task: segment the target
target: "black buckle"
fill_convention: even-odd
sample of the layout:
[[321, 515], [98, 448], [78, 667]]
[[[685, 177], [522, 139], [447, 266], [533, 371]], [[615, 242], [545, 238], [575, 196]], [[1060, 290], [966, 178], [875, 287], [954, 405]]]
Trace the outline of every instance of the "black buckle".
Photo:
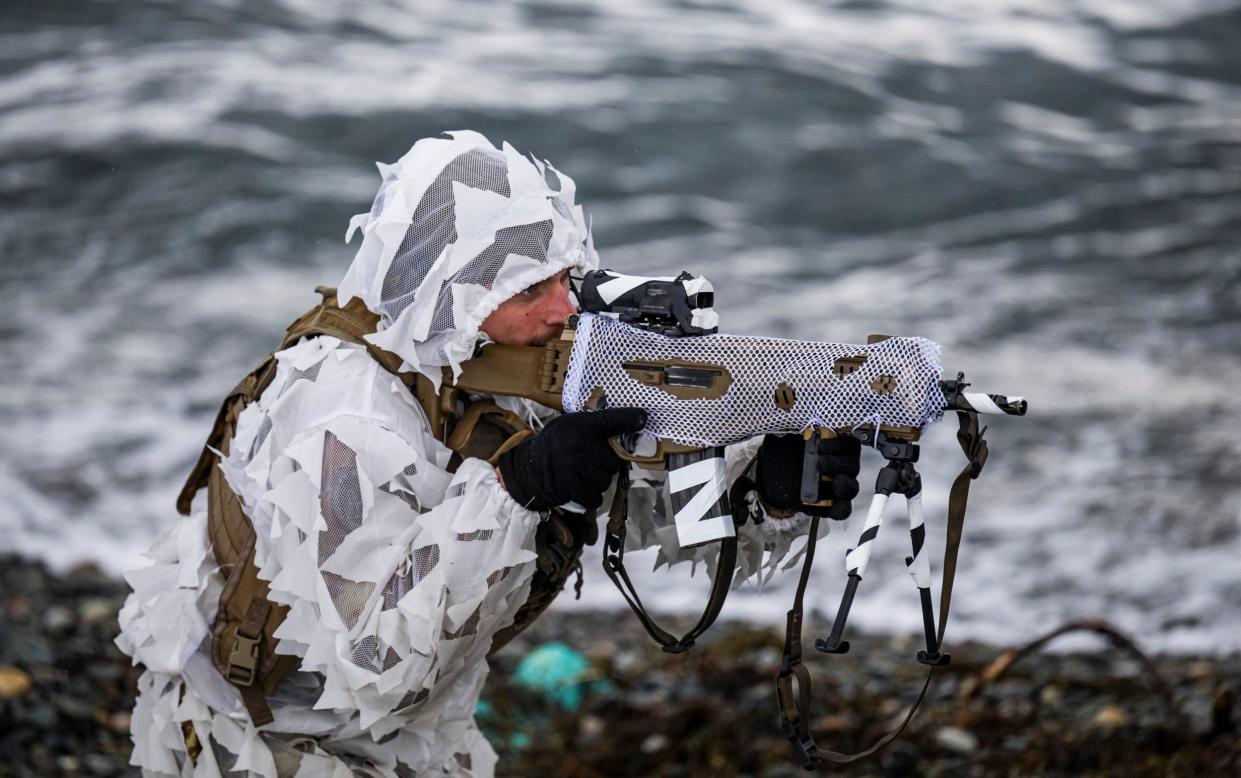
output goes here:
[[934, 667], [937, 666], [945, 666], [949, 664], [951, 660], [951, 656], [949, 653], [937, 651], [933, 653], [929, 653], [925, 650], [919, 650], [916, 655], [916, 659], [921, 664]]
[[803, 741], [798, 734], [796, 725], [787, 718], [782, 718], [781, 723], [782, 733], [791, 744], [804, 769], [809, 771], [818, 769], [822, 764], [822, 759], [817, 756], [817, 747], [812, 737], [808, 736]]
[[614, 533], [610, 531], [605, 531], [605, 552], [617, 555], [623, 557], [625, 538], [626, 540], [626, 529], [622, 526], [619, 532]]

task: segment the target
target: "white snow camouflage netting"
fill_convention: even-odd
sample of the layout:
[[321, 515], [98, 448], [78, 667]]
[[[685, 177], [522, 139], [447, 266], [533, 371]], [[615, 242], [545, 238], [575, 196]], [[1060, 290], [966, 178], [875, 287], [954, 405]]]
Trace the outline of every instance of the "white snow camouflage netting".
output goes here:
[[[762, 433], [799, 432], [815, 424], [832, 428], [852, 428], [869, 423], [924, 429], [942, 417], [945, 401], [939, 384], [942, 374], [937, 343], [921, 338], [896, 337], [866, 346], [729, 335], [671, 338], [636, 328], [604, 316], [583, 314], [579, 320], [562, 396], [566, 411], [580, 411], [596, 389], [602, 389], [609, 405], [646, 408], [649, 420], [644, 433], [693, 445], [728, 445]], [[641, 383], [626, 372], [624, 362], [676, 360], [725, 366], [733, 379], [724, 395], [714, 399], [679, 400], [660, 388]], [[796, 396], [791, 408], [783, 411], [775, 401], [775, 388], [783, 382], [792, 387]], [[846, 376], [833, 373], [837, 359], [859, 357]], [[893, 379], [890, 392], [881, 394], [872, 389], [872, 383], [885, 378]]]
[[[507, 298], [569, 267], [580, 274], [599, 265], [581, 206], [574, 203], [576, 184], [547, 163], [525, 158], [505, 142], [499, 151], [481, 134], [461, 130], [448, 139], [427, 138], [420, 141], [394, 165], [379, 165], [383, 181], [370, 212], [351, 219], [347, 240], [360, 228], [364, 240], [338, 290], [341, 305], [358, 296], [381, 318], [380, 331], [369, 340], [404, 359], [408, 367], [420, 371], [439, 386], [442, 365], [458, 371], [460, 363], [472, 355], [481, 322]], [[549, 187], [548, 178], [554, 178], [559, 188]]]
[[[125, 574], [133, 590], [120, 615], [120, 648], [145, 667], [132, 720], [133, 763], [149, 776], [372, 776], [493, 776], [496, 755], [475, 724], [474, 712], [488, 668], [486, 654], [495, 633], [509, 624], [530, 593], [540, 515], [516, 505], [483, 460], [466, 459], [454, 474], [447, 471], [451, 451], [433, 438], [421, 408], [403, 385], [357, 345], [320, 335], [278, 353], [276, 380], [241, 416], [221, 468], [256, 531], [255, 561], [274, 601], [290, 605], [289, 614], [277, 633], [279, 652], [300, 656], [300, 666], [268, 699], [276, 720], [256, 729], [235, 691], [210, 664], [210, 629], [224, 582], [207, 541], [205, 493], [198, 493], [191, 516], [178, 520], [150, 550], [151, 565]], [[453, 140], [423, 140], [395, 165], [382, 167], [384, 181], [372, 212], [353, 221], [367, 236], [342, 286], [342, 296], [358, 294], [387, 324], [375, 340], [433, 379], [472, 353], [480, 322], [506, 298], [567, 268], [586, 269], [597, 261], [567, 176], [554, 192], [543, 182], [541, 169], [506, 147], [501, 153], [475, 133], [456, 133]], [[635, 473], [628, 547], [660, 547], [657, 564], [711, 560], [707, 548], [683, 552], [663, 511], [659, 475]], [[805, 531], [804, 520], [770, 520], [739, 531], [739, 579], [775, 568]], [[495, 401], [539, 426], [554, 411], [502, 396]], [[729, 450], [733, 476], [750, 462], [756, 441]], [[203, 748], [195, 763], [185, 742], [183, 725], [190, 724]]]
[[[271, 700], [276, 722], [254, 729], [236, 697], [200, 656], [215, 601], [190, 592], [220, 591], [207, 543], [203, 505], [181, 524], [176, 541], [151, 568], [130, 578], [136, 589], [122, 616], [122, 646], [156, 673], [135, 714], [135, 755], [148, 770], [173, 773], [182, 720], [191, 720], [200, 736], [236, 731], [224, 741], [213, 735], [220, 774], [244, 764], [259, 775], [334, 775], [339, 769], [373, 775], [445, 774], [490, 775], [495, 756], [474, 725], [473, 711], [487, 668], [485, 655], [495, 632], [509, 623], [528, 595], [535, 560], [534, 539], [540, 517], [514, 503], [498, 485], [491, 467], [480, 460], [466, 460], [454, 475], [445, 471], [450, 452], [427, 433], [423, 414], [403, 385], [369, 358], [364, 348], [322, 336], [282, 351], [273, 387], [241, 415], [229, 455], [220, 465], [254, 523], [259, 576], [270, 581], [270, 599], [291, 607], [278, 633], [278, 651], [303, 657], [300, 668]], [[328, 737], [301, 751], [289, 745], [310, 735]]]

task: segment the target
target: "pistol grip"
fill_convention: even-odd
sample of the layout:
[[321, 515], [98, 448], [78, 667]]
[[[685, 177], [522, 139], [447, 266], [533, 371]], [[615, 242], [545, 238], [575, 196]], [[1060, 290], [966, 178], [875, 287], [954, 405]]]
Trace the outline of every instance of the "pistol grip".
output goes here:
[[818, 466], [819, 458], [818, 445], [820, 440], [836, 437], [834, 431], [815, 426], [801, 433], [805, 441], [801, 476], [800, 495], [800, 500], [803, 505], [824, 508], [832, 507], [832, 499], [820, 499], [823, 483], [830, 480], [819, 473]]

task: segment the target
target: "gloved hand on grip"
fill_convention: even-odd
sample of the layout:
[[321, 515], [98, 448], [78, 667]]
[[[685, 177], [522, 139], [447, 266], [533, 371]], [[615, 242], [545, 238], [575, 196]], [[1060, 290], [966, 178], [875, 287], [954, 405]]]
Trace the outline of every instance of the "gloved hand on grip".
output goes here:
[[602, 502], [602, 496], [624, 464], [611, 448], [608, 441], [613, 436], [640, 431], [647, 423], [647, 412], [638, 408], [610, 408], [597, 411], [566, 414], [556, 418], [539, 432], [500, 456], [497, 465], [505, 487], [514, 500], [528, 509], [541, 511], [573, 501], [589, 510], [598, 508]]
[[860, 443], [852, 436], [841, 436], [818, 441], [818, 466], [820, 474], [830, 477], [830, 493], [820, 493], [820, 499], [831, 499], [833, 504], [826, 508], [803, 505], [800, 498], [805, 441], [799, 434], [769, 434], [764, 437], [757, 458], [757, 487], [764, 505], [784, 513], [800, 512], [840, 520], [847, 519], [851, 513], [851, 502], [858, 492], [857, 476], [860, 471]]

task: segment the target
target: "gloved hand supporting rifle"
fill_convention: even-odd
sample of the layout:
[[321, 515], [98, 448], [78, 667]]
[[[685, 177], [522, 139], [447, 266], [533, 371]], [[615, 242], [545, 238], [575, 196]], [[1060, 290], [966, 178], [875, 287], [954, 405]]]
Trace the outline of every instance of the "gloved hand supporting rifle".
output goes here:
[[601, 507], [602, 496], [624, 464], [608, 444], [609, 439], [618, 435], [636, 433], [647, 423], [646, 411], [635, 408], [611, 408], [595, 412], [573, 413], [557, 417], [539, 432], [499, 457], [497, 467], [505, 488], [518, 503], [533, 510], [544, 511], [553, 507], [574, 503], [588, 511]]
[[[756, 461], [757, 489], [768, 514], [784, 518], [798, 512], [843, 521], [851, 515], [852, 500], [858, 493], [857, 477], [860, 471], [860, 443], [850, 435], [825, 438], [792, 434], [769, 434], [764, 436]], [[802, 493], [809, 467], [810, 482], [816, 491], [809, 496]]]

